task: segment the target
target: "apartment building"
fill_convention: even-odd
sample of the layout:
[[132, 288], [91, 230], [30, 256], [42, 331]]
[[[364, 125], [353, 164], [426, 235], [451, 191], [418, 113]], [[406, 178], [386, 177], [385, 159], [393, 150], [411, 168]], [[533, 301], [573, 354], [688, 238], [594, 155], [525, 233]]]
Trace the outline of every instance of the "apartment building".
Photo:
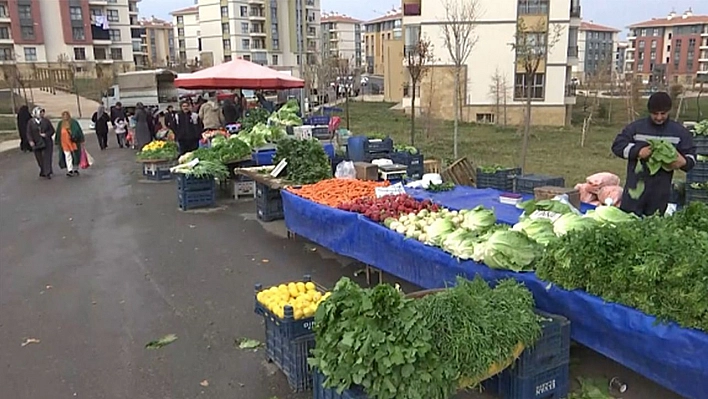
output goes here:
[[625, 81], [625, 62], [627, 51], [629, 47], [629, 43], [626, 41], [622, 41], [617, 43], [617, 51], [615, 55], [615, 65], [614, 63], [615, 72], [619, 81]]
[[0, 63], [17, 65], [20, 70], [25, 70], [33, 66], [49, 66], [69, 61], [74, 62], [79, 72], [91, 72], [96, 64], [108, 65], [115, 70], [125, 71], [134, 69], [134, 51], [131, 43], [132, 29], [138, 26], [137, 14], [138, 14], [137, 0], [77, 0], [55, 1], [33, 0], [0, 0]]
[[343, 60], [349, 60], [350, 64], [353, 68], [361, 68], [364, 61], [362, 49], [362, 21], [353, 18], [348, 16], [334, 13], [327, 14], [323, 13], [321, 17], [322, 45], [322, 59], [333, 57]]
[[140, 25], [145, 31], [143, 40], [141, 40], [141, 45], [145, 44], [147, 62], [149, 66], [158, 67], [165, 67], [174, 65], [176, 59], [175, 52], [174, 31], [171, 23], [153, 17], [150, 20], [144, 19], [140, 21]]
[[401, 10], [392, 10], [380, 17], [364, 23], [364, 42], [366, 61], [366, 69], [367, 73], [377, 75], [384, 75], [387, 63], [386, 54], [391, 52], [386, 50], [387, 41], [398, 41], [402, 43], [402, 14]]
[[602, 74], [607, 78], [614, 77], [616, 55], [618, 51], [619, 36], [620, 30], [591, 22], [582, 21], [578, 33], [578, 65], [573, 68], [573, 75], [582, 84], [584, 84], [595, 75]]
[[177, 52], [176, 57], [177, 62], [188, 65], [198, 65], [200, 54], [202, 50], [200, 35], [199, 14], [198, 6], [194, 6], [188, 8], [177, 10], [172, 12], [174, 30], [173, 35], [176, 41], [176, 48]]
[[690, 9], [681, 14], [671, 12], [668, 16], [638, 23], [629, 26], [627, 57], [625, 61], [625, 71], [632, 74], [639, 81], [651, 87], [663, 87], [676, 84], [693, 87], [698, 80], [707, 81], [708, 77], [708, 15], [694, 15]]
[[[463, 120], [474, 122], [497, 122], [501, 116], [497, 115], [496, 98], [489, 94], [494, 75], [499, 74], [507, 79], [508, 91], [506, 101], [507, 122], [511, 124], [522, 124], [524, 119], [524, 105], [528, 95], [532, 102], [532, 124], [563, 125], [569, 124], [573, 106], [575, 102], [575, 86], [572, 82], [572, 67], [577, 65], [578, 32], [581, 25], [579, 0], [525, 0], [509, 1], [479, 0], [479, 17], [474, 21], [477, 40], [463, 71], [463, 86], [461, 90]], [[420, 83], [418, 105], [433, 116], [449, 120], [453, 118], [454, 78], [454, 69], [442, 37], [444, 10], [441, 4], [432, 0], [403, 0], [403, 12], [404, 42], [407, 49], [414, 45], [421, 36], [432, 42], [435, 62]], [[545, 55], [530, 83], [525, 85], [526, 73], [509, 43], [514, 43], [520, 21], [524, 22], [529, 41], [538, 43], [538, 52]], [[555, 32], [556, 26], [560, 26], [560, 35], [551, 48], [547, 45], [549, 32]]]
[[[196, 7], [197, 13], [197, 41], [200, 42], [198, 52], [203, 64], [205, 59], [213, 60], [214, 65], [236, 58], [246, 59], [259, 64], [290, 71], [297, 75], [301, 73], [302, 64], [316, 62], [321, 50], [320, 15], [320, 0], [198, 0]], [[187, 14], [180, 12], [173, 13], [178, 31], [176, 36], [178, 41], [182, 40], [180, 34], [180, 22], [177, 17], [182, 16], [185, 42], [187, 38], [185, 17], [193, 12], [191, 7]], [[184, 52], [188, 52], [186, 42]], [[191, 54], [185, 54], [190, 59]], [[183, 47], [178, 46], [181, 52]]]

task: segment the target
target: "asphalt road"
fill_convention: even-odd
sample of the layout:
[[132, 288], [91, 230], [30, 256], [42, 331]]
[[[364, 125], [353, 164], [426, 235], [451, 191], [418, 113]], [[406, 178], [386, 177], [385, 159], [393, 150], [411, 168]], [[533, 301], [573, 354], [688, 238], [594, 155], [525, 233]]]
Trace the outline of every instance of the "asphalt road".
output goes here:
[[[255, 283], [274, 284], [311, 274], [315, 280], [331, 287], [340, 276], [351, 276], [361, 267], [301, 240], [287, 240], [282, 222], [262, 224], [256, 220], [253, 201], [222, 201], [223, 207], [211, 212], [182, 212], [177, 209], [175, 183], [143, 183], [131, 151], [113, 148], [100, 153], [93, 136], [89, 136], [89, 149], [98, 163], [79, 177], [69, 179], [58, 173], [52, 181], [40, 180], [33, 156], [15, 151], [0, 154], [0, 398], [5, 399], [171, 399], [214, 398], [265, 399], [310, 398], [312, 393], [292, 394], [281, 371], [264, 360], [264, 352], [239, 350], [234, 343], [242, 337], [264, 340], [263, 322], [253, 312], [253, 287]], [[679, 398], [616, 364], [581, 347], [574, 351], [574, 374], [610, 377], [617, 375], [629, 384], [628, 398], [655, 399]], [[168, 334], [177, 334], [177, 341], [159, 350], [146, 350], [145, 343]], [[459, 397], [479, 398], [487, 396], [469, 392]], [[39, 341], [23, 346], [31, 338]]]

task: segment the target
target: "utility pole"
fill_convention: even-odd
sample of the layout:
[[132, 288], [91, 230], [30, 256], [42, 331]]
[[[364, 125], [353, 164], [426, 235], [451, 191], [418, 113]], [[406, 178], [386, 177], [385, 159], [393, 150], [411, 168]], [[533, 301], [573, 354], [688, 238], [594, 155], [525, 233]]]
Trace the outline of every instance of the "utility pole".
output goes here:
[[[299, 70], [300, 78], [305, 80], [305, 70], [304, 66], [305, 62], [304, 55], [305, 35], [308, 19], [308, 15], [307, 10], [304, 6], [305, 0], [298, 0], [300, 11], [300, 16], [301, 20], [299, 32], [300, 38], [298, 45]], [[301, 90], [300, 103], [301, 112], [304, 117], [305, 105], [305, 99], [307, 95], [308, 82], [305, 81], [305, 87]]]

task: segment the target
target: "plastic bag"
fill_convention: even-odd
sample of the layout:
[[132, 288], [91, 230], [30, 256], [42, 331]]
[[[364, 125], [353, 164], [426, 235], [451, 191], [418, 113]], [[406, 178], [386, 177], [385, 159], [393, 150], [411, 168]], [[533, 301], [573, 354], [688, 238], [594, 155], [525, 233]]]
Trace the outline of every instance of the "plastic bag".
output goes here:
[[612, 205], [617, 206], [621, 205], [621, 200], [623, 192], [623, 187], [616, 185], [611, 186], [606, 186], [602, 188], [598, 194], [598, 200], [603, 203], [607, 203], [607, 200], [610, 199]]
[[348, 179], [356, 179], [356, 172], [353, 161], [342, 161], [337, 165], [335, 173], [335, 178]]
[[620, 178], [616, 175], [612, 173], [606, 172], [600, 172], [587, 177], [586, 181], [590, 186], [588, 187], [590, 192], [594, 194], [599, 194], [599, 192], [603, 187], [612, 186], [618, 186], [620, 183]]
[[82, 147], [81, 152], [81, 156], [79, 166], [82, 169], [86, 169], [90, 167], [94, 162], [94, 160], [92, 156], [88, 153], [85, 148]]

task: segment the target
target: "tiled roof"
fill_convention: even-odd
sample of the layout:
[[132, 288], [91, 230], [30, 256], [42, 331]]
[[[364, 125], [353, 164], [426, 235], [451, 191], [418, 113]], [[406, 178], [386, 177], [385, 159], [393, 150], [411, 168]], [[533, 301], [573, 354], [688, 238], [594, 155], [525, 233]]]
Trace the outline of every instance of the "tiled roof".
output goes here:
[[172, 24], [169, 22], [155, 18], [151, 20], [144, 19], [139, 21], [139, 24], [144, 27], [155, 27], [172, 28]]
[[650, 20], [633, 24], [628, 27], [631, 28], [660, 27], [678, 26], [683, 25], [708, 24], [708, 15], [692, 15], [688, 16], [678, 14], [672, 17], [657, 18]]
[[174, 15], [192, 14], [198, 12], [198, 6], [194, 6], [190, 7], [173, 11], [169, 14]]
[[387, 14], [369, 21], [365, 22], [366, 25], [389, 21], [397, 20], [398, 19], [402, 19], [403, 15], [402, 11], [395, 11], [397, 12], [393, 12], [387, 13]]
[[620, 32], [621, 30], [593, 23], [594, 22], [588, 22], [582, 21], [581, 23], [580, 30], [585, 31], [589, 31], [610, 32]]
[[338, 14], [322, 14], [321, 22], [336, 22], [343, 23], [360, 24], [363, 22], [361, 21], [346, 15]]

